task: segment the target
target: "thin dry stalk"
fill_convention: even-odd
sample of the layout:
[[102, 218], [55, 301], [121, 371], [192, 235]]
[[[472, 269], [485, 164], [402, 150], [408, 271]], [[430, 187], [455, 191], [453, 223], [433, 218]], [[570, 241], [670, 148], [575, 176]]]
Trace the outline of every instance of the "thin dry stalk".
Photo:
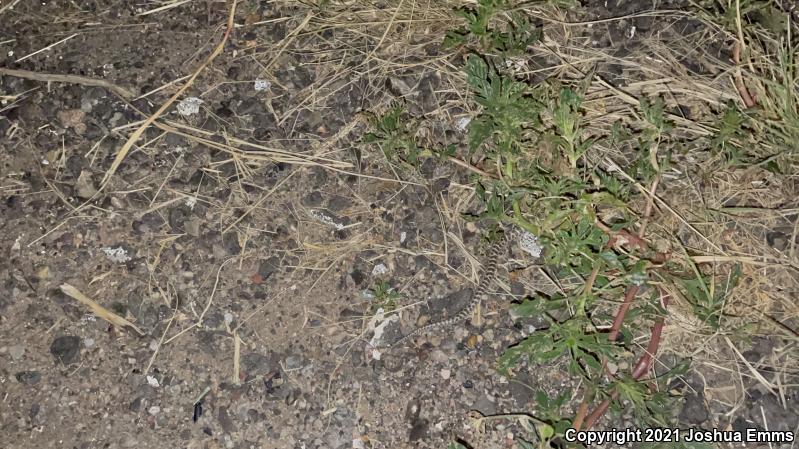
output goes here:
[[226, 30], [221, 41], [209, 56], [198, 68], [184, 85], [171, 97], [137, 129], [131, 135], [118, 152], [111, 166], [106, 172], [97, 193], [94, 197], [86, 202], [92, 201], [107, 185], [111, 178], [117, 170], [129, 151], [142, 135], [146, 129], [156, 121], [193, 83], [196, 79], [203, 71], [224, 49], [225, 44], [228, 40], [233, 28], [233, 23], [238, 0], [232, 0], [229, 12]]

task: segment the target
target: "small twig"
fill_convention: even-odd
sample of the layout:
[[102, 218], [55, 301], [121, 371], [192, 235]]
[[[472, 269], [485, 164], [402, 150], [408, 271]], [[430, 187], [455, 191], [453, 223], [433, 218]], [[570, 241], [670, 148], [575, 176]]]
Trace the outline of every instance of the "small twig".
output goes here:
[[52, 48], [73, 38], [79, 34], [75, 33], [61, 40], [51, 44], [34, 52], [20, 58], [15, 61], [16, 64], [31, 57], [35, 55], [48, 50]]
[[203, 310], [198, 318], [196, 322], [184, 329], [164, 342], [163, 344], [168, 344], [185, 333], [196, 327], [201, 326], [205, 315], [209, 309], [213, 301], [213, 299], [219, 283], [221, 272], [225, 265], [234, 260], [234, 258], [230, 258], [223, 262], [220, 266], [217, 272], [215, 281], [207, 302]]
[[110, 90], [126, 99], [130, 99], [134, 97], [134, 93], [126, 88], [117, 85], [104, 80], [75, 75], [69, 75], [33, 72], [33, 71], [9, 69], [0, 67], [0, 75], [4, 75], [44, 82], [59, 82], [101, 87]]
[[658, 185], [660, 181], [660, 176], [658, 173], [655, 177], [650, 188], [649, 194], [647, 197], [647, 201], [643, 215], [643, 219], [640, 228], [639, 227], [638, 235], [642, 237], [645, 234], [646, 226], [654, 208], [654, 202], [653, 198], [657, 189]]
[[96, 195], [90, 201], [94, 199], [106, 186], [117, 170], [131, 148], [139, 139], [147, 128], [151, 125], [192, 85], [196, 79], [215, 58], [222, 53], [231, 33], [233, 29], [233, 22], [237, 4], [237, 0], [233, 0], [229, 12], [226, 31], [218, 45], [205, 61], [201, 64], [185, 84], [163, 104], [158, 110], [145, 120], [143, 124], [134, 131], [117, 153], [115, 158], [103, 179]]
[[12, 8], [21, 0], [14, 0], [9, 3], [0, 7], [0, 14], [1, 14], [8, 9]]
[[482, 170], [468, 163], [453, 156], [448, 156], [449, 161], [457, 165], [467, 169], [484, 177], [494, 179], [498, 179], [498, 177], [488, 172]]
[[[175, 300], [174, 303], [175, 305], [172, 317], [168, 320], [167, 324], [151, 357], [146, 368], [143, 373], [146, 376], [153, 364], [164, 342], [166, 336], [177, 314], [179, 305], [179, 301]], [[167, 303], [169, 306], [169, 300], [166, 295], [163, 291], [159, 285], [158, 289], [162, 297]]]
[[168, 4], [149, 10], [136, 14], [138, 16], [143, 16], [152, 14], [164, 11], [179, 6], [193, 0], [179, 0], [172, 3]]

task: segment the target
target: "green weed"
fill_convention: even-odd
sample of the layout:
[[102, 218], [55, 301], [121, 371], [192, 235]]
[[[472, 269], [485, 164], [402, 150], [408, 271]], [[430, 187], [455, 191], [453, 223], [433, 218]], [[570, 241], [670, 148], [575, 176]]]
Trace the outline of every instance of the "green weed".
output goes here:
[[371, 304], [372, 313], [375, 313], [378, 309], [383, 308], [384, 313], [388, 314], [396, 310], [398, 301], [402, 299], [402, 295], [397, 292], [387, 281], [381, 281], [371, 288], [370, 291], [374, 297]]
[[[467, 160], [479, 152], [483, 159], [482, 168], [496, 175], [490, 180], [476, 180], [474, 193], [483, 206], [482, 212], [465, 218], [513, 224], [533, 233], [544, 247], [543, 260], [555, 279], [572, 281], [555, 297], [530, 297], [513, 307], [517, 315], [543, 318], [547, 325], [508, 348], [497, 361], [497, 370], [509, 376], [522, 364], [562, 364], [579, 383], [586, 401], [604, 401], [615, 415], [631, 414], [641, 426], [667, 426], [672, 423], [675, 398], [668, 393], [668, 382], [686, 366], [650, 379], [624, 372], [609, 374], [607, 361], [634, 366], [642, 351], [633, 342], [647, 335], [665, 313], [661, 304], [662, 283], [674, 284], [691, 305], [695, 314], [714, 331], [723, 327], [725, 304], [741, 273], [738, 266], [721, 281], [700, 274], [696, 267], [686, 276], [679, 266], [664, 263], [642, 237], [637, 244], [617, 245], [613, 238], [639, 227], [640, 211], [630, 209], [641, 185], [653, 185], [669, 170], [673, 149], [681, 145], [670, 111], [661, 97], [641, 98], [633, 123], [616, 122], [602, 135], [587, 126], [585, 98], [592, 74], [580, 81], [546, 81], [534, 87], [504, 70], [506, 58], [524, 51], [531, 41], [533, 27], [522, 15], [505, 13], [506, 4], [500, 0], [479, 0], [474, 8], [460, 11], [467, 26], [447, 34], [447, 45], [476, 44], [481, 52], [469, 56], [463, 71], [480, 113], [469, 123]], [[799, 103], [796, 92], [797, 78], [790, 39], [779, 48], [780, 62], [762, 81], [767, 93], [756, 110], [742, 110], [730, 103], [719, 115], [714, 134], [707, 140], [709, 151], [728, 167], [758, 164], [780, 171], [799, 151]], [[415, 165], [423, 155], [456, 156], [453, 148], [436, 151], [420, 149], [413, 141], [415, 127], [403, 121], [401, 110], [395, 109], [371, 123], [374, 129], [365, 140], [378, 144], [386, 155]], [[542, 446], [561, 436], [574, 419], [563, 412], [571, 395], [548, 396], [542, 391], [536, 396], [537, 438]], [[622, 149], [631, 162], [624, 177], [604, 171], [591, 161], [592, 153], [607, 147]], [[612, 339], [607, 330], [628, 291], [635, 298]], [[748, 15], [766, 11], [754, 2], [742, 2]], [[765, 141], [781, 152], [759, 150], [751, 143]], [[531, 442], [519, 441], [520, 448], [534, 447]], [[451, 448], [463, 447], [460, 443], [452, 443]]]
[[737, 286], [741, 272], [740, 265], [736, 265], [726, 277], [717, 283], [709, 276], [703, 276], [693, 264], [694, 278], [678, 279], [674, 283], [679, 286], [683, 295], [691, 305], [696, 316], [715, 331], [720, 329], [724, 306], [732, 290]]
[[[536, 364], [564, 363], [569, 373], [582, 380], [585, 389], [592, 397], [611, 400], [611, 412], [623, 410], [621, 404], [637, 404], [636, 417], [642, 422], [657, 422], [665, 420], [668, 398], [651, 394], [645, 384], [629, 377], [605, 378], [604, 361], [630, 359], [636, 352], [629, 342], [651, 320], [664, 312], [655, 306], [658, 301], [638, 301], [627, 314], [627, 325], [620, 329], [623, 338], [610, 341], [606, 332], [598, 330], [598, 323], [610, 323], [613, 318], [599, 301], [618, 299], [631, 287], [654, 290], [650, 284], [648, 252], [643, 249], [637, 256], [608, 247], [610, 233], [596, 226], [599, 209], [614, 216], [610, 232], [634, 228], [638, 219], [628, 208], [632, 187], [626, 182], [613, 177], [584, 161], [587, 154], [598, 141], [628, 140], [635, 145], [637, 159], [632, 176], [644, 183], [668, 168], [669, 155], [663, 147], [673, 129], [663, 101], [658, 98], [641, 100], [641, 121], [633, 127], [618, 125], [606, 136], [588, 136], [584, 124], [583, 95], [590, 79], [572, 86], [551, 82], [534, 88], [503, 73], [482, 57], [471, 56], [465, 68], [468, 81], [482, 112], [470, 125], [470, 147], [472, 151], [480, 150], [500, 172], [499, 180], [475, 185], [477, 196], [486, 206], [478, 218], [516, 224], [534, 233], [545, 247], [544, 262], [555, 270], [554, 277], [592, 279], [590, 284], [577, 286], [554, 298], [530, 297], [514, 308], [517, 315], [543, 317], [548, 324], [506, 350], [497, 362], [498, 370], [508, 375], [523, 361]], [[570, 420], [560, 415], [548, 415], [545, 422], [550, 426], [541, 441], [561, 435]], [[560, 403], [560, 398], [539, 398], [536, 415], [542, 414], [549, 403]], [[608, 391], [618, 392], [612, 398]]]
[[475, 95], [475, 100], [483, 109], [483, 113], [469, 124], [469, 147], [473, 152], [490, 138], [497, 146], [488, 150], [497, 153], [517, 153], [526, 138], [525, 131], [540, 125], [538, 115], [542, 106], [529, 95], [529, 89], [527, 85], [507, 77], [500, 76], [496, 69], [479, 56], [471, 55], [466, 65], [467, 80]]
[[446, 34], [443, 44], [445, 48], [476, 42], [478, 47], [487, 51], [497, 52], [507, 57], [517, 56], [523, 54], [529, 45], [540, 39], [542, 32], [523, 15], [515, 12], [500, 14], [506, 6], [504, 0], [478, 0], [477, 4], [473, 9], [463, 8], [457, 10], [458, 15], [464, 19], [466, 23], [465, 27], [450, 31]]
[[416, 124], [408, 117], [403, 107], [395, 106], [384, 115], [378, 116], [368, 113], [368, 120], [373, 130], [365, 135], [363, 139], [364, 143], [378, 145], [388, 160], [399, 160], [415, 166], [418, 162], [421, 151], [415, 142]]

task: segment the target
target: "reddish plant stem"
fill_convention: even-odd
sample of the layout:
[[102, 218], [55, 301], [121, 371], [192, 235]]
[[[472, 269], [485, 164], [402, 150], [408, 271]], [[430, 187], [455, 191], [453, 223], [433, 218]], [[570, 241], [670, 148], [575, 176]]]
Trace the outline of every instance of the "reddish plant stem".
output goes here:
[[591, 414], [586, 418], [585, 422], [585, 426], [584, 430], [589, 430], [595, 423], [595, 422], [605, 414], [610, 405], [612, 400], [615, 400], [618, 395], [618, 391], [614, 390], [612, 393], [610, 398], [603, 400]]
[[584, 419], [588, 411], [589, 401], [587, 397], [583, 399], [580, 405], [573, 421], [572, 425], [576, 430], [580, 430]]
[[[745, 85], [740, 68], [738, 67], [735, 72], [734, 81], [735, 86], [739, 93], [744, 104], [747, 108], [751, 108], [757, 104], [756, 100], [750, 93]], [[733, 60], [736, 66], [740, 65], [740, 60], [742, 43], [740, 41], [736, 41], [733, 48]]]
[[[651, 367], [654, 361], [654, 358], [657, 353], [661, 339], [661, 336], [665, 321], [665, 317], [661, 316], [656, 319], [651, 331], [651, 337], [645, 353], [639, 360], [632, 372], [632, 377], [637, 380], [641, 378]], [[659, 288], [661, 295], [661, 303], [664, 308], [667, 308], [671, 296], [663, 289]]]
[[[645, 353], [640, 357], [631, 374], [634, 380], [640, 380], [651, 368], [658, 350], [665, 321], [665, 317], [660, 316], [655, 322], [652, 327], [650, 340]], [[589, 430], [606, 412], [609, 407], [610, 403], [618, 397], [618, 390], [614, 389], [609, 398], [602, 401], [592, 413], [585, 418], [585, 430]], [[661, 297], [662, 307], [667, 308], [670, 298], [669, 294], [660, 287]]]
[[[665, 321], [665, 317], [659, 317], [652, 326], [650, 341], [646, 351], [637, 362], [632, 372], [632, 377], [637, 381], [650, 369], [658, 350]], [[610, 236], [607, 247], [628, 244], [646, 251], [649, 247], [643, 236], [646, 226], [646, 221], [635, 235], [624, 229], [615, 232], [602, 222], [597, 221], [597, 226]], [[587, 400], [583, 401], [573, 424], [577, 430], [584, 424], [586, 430], [591, 428], [607, 411], [612, 401], [618, 397], [618, 389], [614, 388], [609, 398], [604, 400], [583, 420], [587, 407]], [[632, 285], [626, 290], [624, 299], [615, 316], [608, 339], [612, 342], [617, 339], [627, 313], [640, 289], [639, 285]], [[668, 258], [668, 254], [658, 252], [650, 259], [657, 263], [665, 262]], [[667, 307], [669, 299], [668, 294], [660, 287], [663, 308]], [[660, 178], [656, 178], [653, 182], [650, 189], [650, 198], [654, 197]], [[644, 213], [644, 220], [648, 219], [653, 210], [651, 201], [647, 206]], [[604, 371], [607, 365], [607, 360], [602, 361]]]
[[608, 338], [611, 342], [617, 340], [619, 333], [627, 312], [631, 306], [634, 299], [641, 287], [634, 285], [628, 288], [625, 294], [624, 300], [617, 312]]

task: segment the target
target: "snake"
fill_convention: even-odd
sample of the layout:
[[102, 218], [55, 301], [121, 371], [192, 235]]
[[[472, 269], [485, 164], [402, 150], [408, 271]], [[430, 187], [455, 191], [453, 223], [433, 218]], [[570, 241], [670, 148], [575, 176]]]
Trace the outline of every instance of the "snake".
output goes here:
[[474, 312], [483, 299], [487, 299], [489, 289], [497, 277], [497, 273], [498, 265], [502, 255], [505, 251], [512, 232], [503, 232], [496, 241], [491, 246], [487, 252], [485, 264], [482, 271], [479, 276], [480, 282], [470, 298], [467, 304], [462, 307], [454, 316], [422, 326], [399, 338], [388, 346], [389, 349], [396, 347], [407, 341], [415, 336], [437, 329], [448, 327], [468, 319]]

